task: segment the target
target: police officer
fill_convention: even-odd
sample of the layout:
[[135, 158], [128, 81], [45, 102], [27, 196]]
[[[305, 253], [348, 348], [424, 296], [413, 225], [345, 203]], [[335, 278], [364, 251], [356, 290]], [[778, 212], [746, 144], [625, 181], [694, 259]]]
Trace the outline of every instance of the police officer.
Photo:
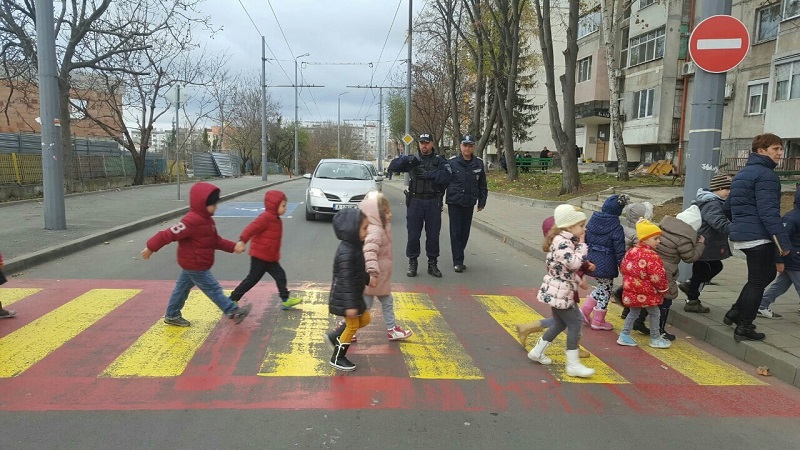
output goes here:
[[406, 194], [408, 243], [405, 251], [409, 261], [407, 276], [414, 278], [417, 274], [421, 235], [424, 224], [426, 234], [425, 248], [428, 261], [428, 273], [436, 277], [443, 277], [437, 265], [440, 252], [439, 240], [441, 225], [442, 199], [447, 185], [450, 180], [449, 166], [445, 158], [436, 154], [433, 150], [433, 141], [431, 133], [423, 133], [419, 135], [419, 154], [399, 157], [390, 163], [388, 170], [392, 172], [408, 172], [410, 176], [410, 183]]
[[469, 238], [474, 208], [477, 202], [477, 211], [482, 211], [487, 201], [488, 191], [485, 168], [482, 160], [474, 155], [474, 136], [467, 135], [462, 138], [460, 149], [460, 154], [451, 158], [448, 162], [452, 173], [452, 178], [446, 190], [446, 201], [448, 208], [451, 246], [453, 258], [454, 271], [460, 273], [467, 269], [464, 263], [464, 252]]

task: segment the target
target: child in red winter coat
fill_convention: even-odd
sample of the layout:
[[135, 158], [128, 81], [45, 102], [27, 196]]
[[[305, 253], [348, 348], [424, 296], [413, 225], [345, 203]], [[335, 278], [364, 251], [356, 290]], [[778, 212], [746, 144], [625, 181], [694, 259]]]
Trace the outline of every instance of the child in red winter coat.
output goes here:
[[[2, 308], [2, 303], [0, 303], [0, 319], [5, 318], [10, 318], [15, 316], [16, 312], [13, 310], [7, 310]], [[4, 265], [3, 261], [2, 254], [0, 254], [0, 285], [5, 284], [7, 280], [5, 276], [2, 272], [2, 269]]]
[[190, 190], [190, 212], [175, 225], [157, 233], [147, 241], [147, 247], [140, 252], [145, 261], [156, 252], [169, 243], [178, 241], [177, 260], [182, 269], [168, 304], [164, 322], [170, 325], [185, 327], [190, 326], [190, 322], [182, 317], [181, 311], [192, 287], [196, 286], [214, 302], [224, 313], [238, 324], [249, 314], [252, 305], [238, 306], [225, 295], [221, 286], [210, 271], [214, 261], [214, 253], [217, 249], [232, 253], [241, 253], [244, 249], [236, 251], [236, 243], [222, 238], [218, 235], [213, 217], [220, 197], [220, 189], [210, 183], [198, 182]]
[[237, 250], [244, 251], [246, 243], [252, 239], [249, 252], [251, 257], [250, 270], [247, 276], [235, 289], [231, 295], [231, 300], [237, 302], [262, 279], [265, 273], [269, 273], [276, 283], [282, 303], [282, 309], [287, 310], [303, 301], [298, 298], [290, 298], [287, 288], [287, 278], [284, 270], [279, 263], [282, 234], [282, 222], [280, 218], [286, 211], [287, 199], [283, 192], [276, 190], [269, 190], [264, 196], [265, 210], [242, 231], [239, 242], [235, 245]]

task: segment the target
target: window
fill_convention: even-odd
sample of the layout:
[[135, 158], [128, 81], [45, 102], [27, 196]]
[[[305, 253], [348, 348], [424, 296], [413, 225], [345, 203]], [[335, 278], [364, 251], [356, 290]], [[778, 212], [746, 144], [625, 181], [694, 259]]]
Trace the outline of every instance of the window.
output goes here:
[[757, 19], [756, 30], [756, 43], [774, 39], [776, 39], [780, 20], [780, 4], [775, 4], [757, 10], [756, 15]]
[[578, 83], [590, 80], [591, 78], [592, 62], [592, 58], [590, 55], [589, 57], [582, 59], [578, 61]]
[[642, 9], [646, 7], [655, 3], [656, 3], [656, 0], [640, 0], [639, 9]]
[[800, 98], [800, 60], [788, 63], [782, 64], [775, 66], [776, 90], [775, 99], [776, 101]]
[[630, 39], [629, 52], [630, 60], [629, 67], [657, 59], [662, 58], [664, 54], [665, 36], [665, 27], [660, 28], [637, 36]]
[[620, 59], [619, 63], [620, 67], [626, 67], [628, 64], [628, 57], [629, 35], [629, 27], [624, 27], [621, 31]]
[[600, 26], [601, 16], [600, 11], [594, 11], [596, 12], [589, 13], [579, 18], [578, 33], [578, 40], [586, 36], [599, 30]]
[[653, 108], [655, 89], [649, 89], [640, 91], [634, 93], [633, 112], [633, 118], [635, 119], [653, 116]]
[[783, 0], [783, 19], [788, 19], [796, 16], [800, 16], [800, 0]]
[[763, 81], [752, 82], [748, 87], [748, 115], [756, 115], [763, 114], [766, 107], [767, 101], [768, 83]]

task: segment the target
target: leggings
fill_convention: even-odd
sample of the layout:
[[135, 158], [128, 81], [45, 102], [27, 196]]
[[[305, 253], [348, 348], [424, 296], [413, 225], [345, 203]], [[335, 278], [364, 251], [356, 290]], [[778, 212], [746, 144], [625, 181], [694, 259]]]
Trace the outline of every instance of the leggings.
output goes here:
[[591, 295], [597, 302], [596, 308], [603, 310], [607, 310], [608, 304], [610, 300], [613, 287], [614, 278], [595, 278], [597, 285], [591, 294]]
[[551, 308], [554, 321], [553, 326], [547, 329], [541, 339], [548, 342], [553, 342], [556, 337], [565, 329], [567, 329], [567, 350], [578, 350], [578, 342], [582, 325], [582, 319], [572, 308], [568, 309], [561, 309]]
[[396, 323], [393, 302], [393, 296], [389, 294], [387, 295], [381, 295], [377, 296], [367, 295], [363, 295], [367, 310], [371, 309], [375, 297], [377, 297], [381, 304], [384, 321], [387, 329], [390, 330], [396, 327]]
[[371, 319], [369, 312], [365, 310], [360, 316], [352, 317], [345, 317], [345, 321], [346, 327], [339, 339], [342, 344], [349, 344], [359, 328], [362, 328], [369, 324]]

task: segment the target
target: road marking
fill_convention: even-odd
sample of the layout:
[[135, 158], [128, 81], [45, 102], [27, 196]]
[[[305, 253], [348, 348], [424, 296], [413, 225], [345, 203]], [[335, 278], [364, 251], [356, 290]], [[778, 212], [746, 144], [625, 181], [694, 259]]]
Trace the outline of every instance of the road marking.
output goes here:
[[283, 377], [298, 376], [302, 377], [331, 376], [335, 371], [328, 363], [332, 352], [322, 339], [323, 335], [331, 326], [331, 316], [328, 309], [328, 299], [329, 291], [317, 290], [292, 291], [303, 298], [303, 302], [293, 309], [301, 311], [301, 314], [285, 314], [270, 334], [270, 341], [258, 376]]
[[0, 288], [0, 303], [5, 307], [10, 305], [20, 300], [37, 293], [43, 289], [37, 288]]
[[[705, 351], [691, 344], [685, 339], [677, 338], [669, 349], [655, 349], [648, 346], [650, 337], [635, 331], [630, 334], [637, 342], [638, 348], [654, 357], [699, 385], [710, 386], [759, 386], [767, 384], [757, 379], [731, 364], [727, 363]], [[616, 332], [622, 329], [624, 320], [619, 317], [623, 307], [616, 304], [609, 304], [609, 309], [606, 320], [613, 324]]]
[[124, 352], [118, 357], [101, 373], [100, 377], [120, 378], [135, 377], [175, 377], [182, 374], [196, 352], [220, 321], [221, 313], [218, 307], [200, 291], [192, 289], [182, 311], [182, 316], [191, 322], [191, 327], [178, 327], [165, 324], [161, 318]]
[[93, 289], [0, 339], [0, 378], [14, 377], [20, 374], [99, 320], [134, 296], [142, 291], [138, 289]]
[[483, 379], [484, 375], [476, 366], [456, 335], [452, 332], [441, 314], [436, 308], [427, 294], [421, 293], [393, 292], [395, 311], [414, 332], [413, 336], [402, 342], [399, 346], [405, 360], [411, 378], [432, 379]]
[[[565, 374], [565, 362], [566, 338], [561, 334], [547, 351], [547, 356], [553, 360], [553, 365], [545, 366], [557, 380], [562, 382], [575, 383], [626, 384], [630, 383], [626, 379], [594, 355], [589, 358], [582, 360], [586, 366], [595, 369], [595, 374], [588, 378], [570, 377]], [[491, 295], [472, 295], [479, 302], [495, 321], [499, 324], [517, 341], [516, 324], [531, 322], [544, 318], [516, 296]], [[519, 357], [527, 360], [526, 356], [522, 355]], [[527, 361], [533, 364], [539, 364], [529, 360]]]
[[731, 49], [742, 49], [742, 38], [730, 38], [728, 39], [697, 39], [697, 50], [708, 50]]

